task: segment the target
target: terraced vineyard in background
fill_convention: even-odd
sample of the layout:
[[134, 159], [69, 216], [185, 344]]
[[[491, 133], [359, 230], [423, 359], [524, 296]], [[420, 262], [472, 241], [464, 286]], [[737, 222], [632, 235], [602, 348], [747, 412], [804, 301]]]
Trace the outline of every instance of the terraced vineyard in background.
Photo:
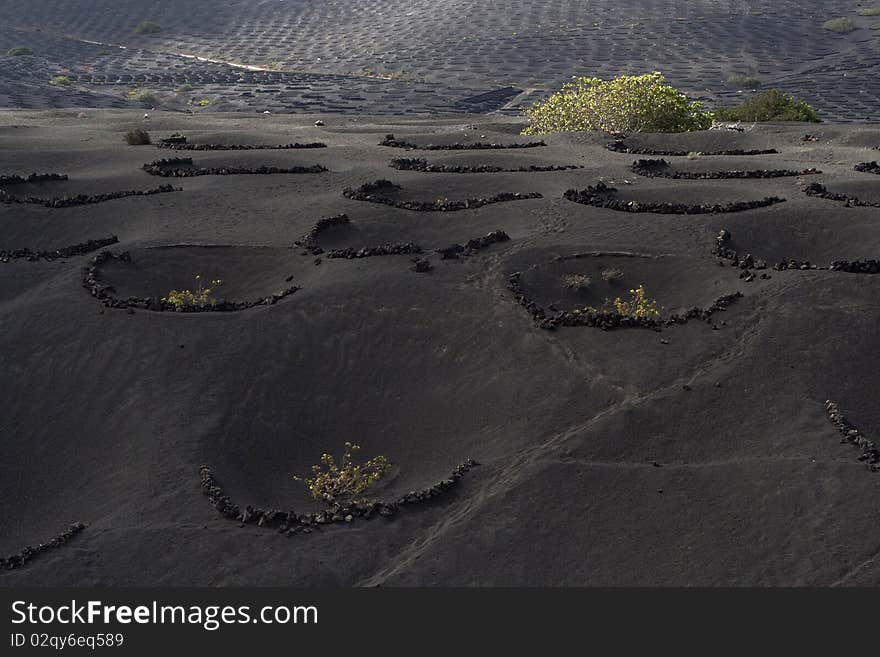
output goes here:
[[[574, 75], [610, 76], [661, 69], [673, 85], [711, 103], [732, 102], [751, 92], [727, 81], [735, 73], [795, 93], [814, 105], [826, 119], [838, 121], [874, 121], [880, 90], [880, 16], [860, 16], [858, 4], [841, 0], [801, 2], [678, 0], [661, 3], [609, 0], [583, 1], [571, 0], [466, 2], [462, 0], [266, 0], [218, 2], [211, 0], [159, 0], [145, 4], [121, 0], [5, 0], [0, 36], [0, 53], [17, 46], [31, 47], [33, 56], [0, 56], [0, 106], [32, 108], [75, 106], [121, 107], [131, 104], [126, 91], [143, 88], [153, 91], [156, 100], [145, 104], [199, 111], [343, 112], [404, 113], [500, 111], [514, 113]], [[824, 21], [843, 16], [851, 17], [858, 29], [842, 35], [822, 28]], [[149, 20], [161, 25], [161, 33], [135, 34], [137, 24]], [[58, 74], [71, 78], [71, 87], [52, 87], [47, 81]]]

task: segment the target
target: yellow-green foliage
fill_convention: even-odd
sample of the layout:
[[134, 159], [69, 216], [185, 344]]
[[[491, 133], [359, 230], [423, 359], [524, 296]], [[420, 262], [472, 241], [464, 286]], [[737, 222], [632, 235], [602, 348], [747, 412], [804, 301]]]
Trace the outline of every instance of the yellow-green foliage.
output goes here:
[[158, 23], [151, 21], [143, 21], [135, 27], [134, 32], [137, 34], [154, 34], [158, 33], [162, 31], [162, 27]]
[[559, 92], [525, 110], [530, 125], [522, 133], [537, 135], [563, 131], [588, 131], [593, 130], [629, 132], [679, 132], [708, 129], [712, 126], [713, 114], [703, 111], [701, 103], [688, 101], [686, 96], [667, 84], [661, 72], [634, 76], [621, 76], [609, 81], [593, 78], [582, 77], [564, 85]]
[[585, 290], [589, 288], [592, 282], [591, 277], [578, 273], [574, 273], [570, 274], [566, 274], [562, 276], [562, 282], [565, 287], [572, 290], [579, 291]]
[[655, 318], [659, 317], [661, 308], [656, 301], [648, 298], [644, 285], [640, 284], [637, 288], [630, 290], [630, 299], [624, 299], [617, 297], [614, 301], [614, 307], [618, 314], [640, 318]]
[[127, 99], [133, 102], [136, 102], [147, 105], [155, 105], [158, 101], [156, 96], [148, 90], [138, 88], [140, 89], [132, 89], [128, 91], [126, 95]]
[[333, 455], [326, 453], [321, 456], [320, 464], [312, 467], [312, 477], [294, 476], [294, 480], [303, 482], [308, 488], [314, 498], [331, 504], [336, 504], [348, 501], [354, 501], [381, 478], [388, 470], [390, 465], [386, 457], [381, 455], [372, 458], [361, 464], [355, 462], [355, 456], [361, 449], [359, 445], [346, 441], [342, 464], [337, 464]]
[[821, 122], [821, 118], [809, 104], [777, 89], [770, 89], [745, 100], [740, 106], [731, 108], [717, 108], [716, 117], [723, 121], [744, 121], [753, 122], [772, 121]]
[[842, 17], [826, 21], [822, 26], [826, 30], [832, 31], [838, 33], [846, 33], [854, 31], [856, 28], [854, 21], [848, 17]]
[[858, 12], [860, 16], [876, 16], [880, 15], [880, 6], [876, 7], [863, 9]]
[[17, 46], [19, 47], [14, 47], [8, 50], [6, 53], [9, 56], [19, 56], [32, 55], [33, 51], [30, 47], [24, 46]]
[[55, 76], [48, 82], [51, 84], [57, 86], [70, 86], [73, 82], [66, 76]]
[[205, 287], [201, 281], [200, 275], [196, 275], [197, 286], [195, 291], [188, 290], [172, 290], [161, 300], [171, 304], [179, 311], [183, 311], [189, 309], [196, 309], [216, 305], [217, 299], [211, 296], [214, 287], [221, 285], [222, 281], [218, 279], [212, 280], [209, 287]]
[[209, 99], [203, 98], [199, 100], [198, 99], [197, 104], [201, 107], [205, 107], [209, 105], [211, 101]]

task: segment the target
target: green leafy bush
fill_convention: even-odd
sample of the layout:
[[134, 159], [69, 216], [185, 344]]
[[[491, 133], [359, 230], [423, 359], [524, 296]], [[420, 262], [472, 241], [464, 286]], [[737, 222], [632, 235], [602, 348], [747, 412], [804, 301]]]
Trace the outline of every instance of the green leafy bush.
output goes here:
[[312, 477], [294, 476], [294, 480], [302, 482], [307, 486], [314, 499], [323, 501], [333, 505], [354, 501], [360, 501], [358, 497], [385, 475], [390, 468], [390, 464], [385, 456], [379, 455], [361, 463], [355, 463], [355, 456], [361, 449], [359, 445], [346, 441], [342, 464], [337, 464], [332, 454], [325, 453], [321, 456], [320, 464], [312, 466]]
[[195, 291], [189, 290], [172, 290], [161, 300], [167, 302], [174, 306], [177, 311], [182, 311], [190, 309], [202, 309], [207, 307], [216, 305], [217, 299], [211, 295], [214, 288], [221, 285], [222, 281], [218, 279], [212, 280], [209, 287], [205, 287], [201, 280], [201, 275], [195, 275], [197, 286]]
[[851, 32], [855, 30], [856, 26], [853, 20], [847, 17], [840, 17], [842, 18], [831, 19], [822, 24], [823, 29], [843, 34]]
[[592, 281], [591, 277], [580, 273], [564, 274], [561, 279], [563, 286], [571, 290], [578, 291], [587, 290], [591, 285]]
[[63, 76], [59, 75], [61, 76], [56, 76], [51, 79], [49, 83], [56, 86], [69, 86], [73, 83], [67, 76]]
[[153, 34], [158, 33], [162, 31], [162, 27], [158, 23], [151, 21], [144, 21], [138, 24], [134, 30], [135, 34]]
[[611, 284], [615, 283], [619, 281], [623, 278], [624, 274], [623, 270], [615, 267], [607, 268], [602, 270], [601, 275], [602, 279], [607, 283]]
[[33, 54], [33, 50], [29, 47], [25, 46], [17, 46], [19, 47], [14, 47], [8, 50], [6, 53], [9, 56], [22, 56], [29, 55]]
[[739, 121], [752, 122], [775, 121], [821, 122], [820, 118], [813, 108], [805, 102], [777, 89], [771, 89], [746, 99], [740, 106], [732, 108], [723, 108], [716, 110], [716, 118], [725, 121]]
[[159, 102], [157, 98], [151, 91], [144, 89], [132, 89], [127, 92], [127, 99], [133, 102], [137, 102], [146, 105], [154, 106]]
[[148, 132], [145, 130], [139, 128], [137, 129], [130, 130], [125, 134], [124, 138], [127, 144], [132, 145], [147, 145], [151, 144], [151, 138]]
[[762, 84], [758, 79], [747, 75], [739, 74], [732, 74], [727, 77], [726, 81], [728, 85], [742, 89], [744, 88], [753, 89], [758, 87]]
[[530, 125], [522, 133], [536, 135], [565, 131], [578, 131], [593, 130], [629, 132], [679, 132], [708, 129], [712, 123], [712, 113], [703, 111], [701, 103], [688, 101], [686, 96], [667, 84], [661, 72], [634, 76], [621, 76], [609, 81], [593, 78], [582, 77], [564, 85], [559, 92], [525, 110]]
[[858, 11], [859, 15], [864, 16], [880, 16], [880, 6], [876, 7], [862, 9]]
[[616, 312], [622, 315], [640, 318], [657, 318], [660, 316], [661, 308], [656, 301], [648, 297], [644, 285], [640, 284], [637, 288], [630, 290], [630, 299], [624, 299], [617, 297], [613, 302]]

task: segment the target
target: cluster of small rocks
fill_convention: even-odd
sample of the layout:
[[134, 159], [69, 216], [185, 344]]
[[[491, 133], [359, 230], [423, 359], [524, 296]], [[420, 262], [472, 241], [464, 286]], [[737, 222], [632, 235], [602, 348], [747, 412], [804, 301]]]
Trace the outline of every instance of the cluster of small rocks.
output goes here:
[[708, 308], [695, 307], [682, 314], [676, 314], [663, 318], [639, 317], [621, 314], [614, 311], [595, 309], [589, 309], [569, 311], [558, 311], [550, 314], [527, 294], [521, 282], [522, 272], [514, 272], [508, 279], [508, 289], [512, 291], [517, 302], [529, 312], [538, 327], [547, 330], [554, 330], [562, 326], [582, 326], [599, 328], [606, 331], [621, 328], [646, 328], [659, 330], [667, 326], [686, 323], [691, 320], [696, 320], [710, 322], [712, 315], [726, 310], [730, 305], [743, 296], [741, 292], [724, 295], [715, 300]]
[[13, 204], [32, 204], [39, 205], [49, 208], [62, 208], [93, 204], [133, 196], [146, 196], [173, 192], [182, 190], [171, 185], [161, 185], [151, 190], [131, 190], [92, 195], [81, 194], [75, 196], [46, 199], [32, 196], [22, 197], [14, 196], [0, 190], [0, 203]]
[[[734, 249], [729, 246], [731, 235], [727, 230], [721, 229], [715, 239], [715, 244], [712, 250], [712, 254], [719, 258], [719, 264], [723, 264], [724, 259], [728, 261], [730, 265], [738, 268], [742, 270], [740, 278], [747, 282], [751, 282], [755, 279], [756, 275], [752, 270], [766, 270], [768, 265], [766, 261], [754, 257], [748, 253], [742, 256]], [[762, 273], [760, 278], [765, 279], [771, 278], [768, 274]]]
[[41, 543], [36, 546], [30, 546], [26, 547], [17, 553], [4, 557], [0, 557], [0, 571], [5, 570], [11, 570], [23, 567], [30, 561], [44, 553], [50, 550], [61, 546], [66, 543], [86, 528], [86, 525], [82, 523], [74, 523], [68, 529], [54, 537], [46, 543]]
[[453, 470], [449, 477], [428, 488], [410, 492], [391, 502], [374, 502], [358, 501], [336, 504], [326, 510], [304, 514], [276, 509], [265, 509], [248, 505], [243, 509], [225, 494], [208, 466], [202, 465], [199, 472], [202, 489], [223, 518], [238, 522], [243, 526], [250, 524], [273, 529], [290, 536], [296, 533], [311, 533], [323, 525], [338, 523], [352, 523], [356, 518], [369, 519], [379, 516], [389, 518], [394, 516], [404, 507], [434, 500], [455, 487], [465, 473], [480, 464], [472, 459], [468, 459]]
[[27, 248], [12, 250], [0, 250], [0, 262], [5, 263], [13, 259], [24, 259], [31, 262], [41, 260], [50, 261], [89, 253], [118, 242], [116, 235], [107, 238], [91, 240], [82, 243], [53, 250], [34, 250]]
[[875, 443], [863, 435], [861, 431], [847, 420], [840, 411], [838, 404], [830, 400], [825, 401], [825, 410], [828, 417], [842, 435], [842, 444], [847, 442], [857, 447], [862, 451], [859, 460], [865, 462], [872, 472], [880, 472], [880, 452]]
[[350, 247], [342, 249], [334, 249], [327, 251], [326, 257], [333, 259], [337, 258], [352, 259], [357, 259], [378, 256], [398, 255], [409, 254], [419, 254], [423, 252], [422, 247], [417, 244], [410, 242], [404, 243], [391, 243], [377, 246], [356, 248]]
[[876, 161], [861, 163], [854, 166], [854, 171], [869, 173], [873, 174], [880, 175], [880, 164]]
[[433, 266], [429, 260], [425, 258], [417, 257], [410, 260], [413, 264], [411, 270], [418, 273], [425, 273], [429, 272], [433, 270]]
[[880, 208], [880, 203], [874, 203], [870, 201], [863, 201], [855, 197], [828, 191], [825, 186], [818, 183], [811, 183], [804, 188], [804, 193], [808, 196], [813, 196], [826, 199], [830, 201], [842, 201], [849, 207]]
[[444, 248], [437, 249], [437, 252], [441, 254], [442, 259], [456, 259], [469, 256], [478, 251], [487, 248], [493, 244], [511, 240], [509, 235], [502, 230], [496, 230], [482, 237], [475, 238], [470, 240], [464, 245], [456, 243]]
[[323, 253], [323, 249], [317, 244], [317, 238], [323, 232], [333, 227], [347, 225], [351, 222], [348, 215], [343, 213], [318, 220], [312, 228], [301, 239], [294, 242], [295, 245], [305, 249], [303, 255], [311, 254], [316, 255]]
[[842, 194], [830, 192], [826, 187], [818, 183], [811, 183], [802, 190], [809, 196], [826, 199], [827, 200], [840, 201], [844, 202], [847, 207], [880, 207], [880, 202], [874, 202], [862, 201], [856, 197], [852, 197]]
[[93, 297], [99, 300], [108, 308], [125, 309], [140, 309], [158, 312], [231, 312], [244, 310], [257, 306], [272, 305], [301, 289], [297, 286], [288, 287], [265, 297], [250, 301], [239, 301], [217, 300], [216, 303], [202, 306], [188, 306], [180, 308], [162, 298], [148, 297], [130, 297], [122, 299], [113, 296], [116, 290], [112, 286], [101, 283], [98, 279], [101, 266], [111, 260], [127, 263], [131, 262], [131, 257], [128, 251], [117, 254], [104, 250], [94, 257], [89, 265], [83, 269], [82, 285]]
[[157, 145], [159, 149], [198, 151], [211, 151], [228, 150], [232, 151], [247, 150], [283, 150], [327, 148], [326, 144], [321, 142], [303, 143], [293, 143], [281, 145], [248, 145], [198, 144], [193, 144], [187, 143], [187, 138], [182, 135], [172, 135], [171, 137], [163, 139]]
[[17, 184], [45, 182], [50, 181], [61, 181], [68, 180], [67, 174], [47, 173], [32, 173], [26, 176], [12, 175], [0, 175], [0, 186]]
[[[796, 270], [805, 271], [811, 271], [820, 270], [872, 275], [880, 273], [880, 260], [870, 259], [850, 261], [846, 260], [833, 260], [830, 265], [818, 265], [810, 262], [793, 259], [786, 259], [772, 265], [772, 269], [776, 271]], [[765, 260], [754, 258], [750, 253], [742, 256], [734, 249], [730, 247], [731, 233], [722, 229], [716, 237], [712, 253], [716, 256], [743, 270], [742, 278], [749, 282], [754, 279], [754, 275], [750, 270], [759, 270], [768, 268]], [[768, 278], [767, 274], [762, 274], [761, 278]]]
[[726, 204], [691, 204], [660, 202], [647, 202], [625, 201], [609, 196], [619, 190], [600, 182], [595, 186], [590, 186], [583, 190], [568, 189], [563, 195], [566, 199], [577, 203], [619, 211], [637, 213], [682, 214], [700, 214], [731, 213], [771, 206], [786, 200], [778, 197], [766, 197], [761, 200], [724, 203]]
[[343, 191], [343, 195], [349, 199], [382, 204], [397, 208], [418, 211], [430, 212], [435, 211], [444, 212], [478, 208], [486, 205], [510, 201], [542, 198], [541, 193], [500, 193], [489, 197], [452, 201], [445, 199], [439, 199], [433, 202], [427, 201], [409, 201], [393, 199], [376, 192], [387, 190], [400, 189], [400, 186], [395, 184], [390, 181], [382, 179], [374, 182], [365, 184], [356, 189], [346, 187]]
[[397, 148], [424, 150], [487, 150], [516, 149], [542, 147], [546, 146], [545, 141], [505, 144], [479, 142], [469, 143], [435, 144], [419, 145], [402, 140], [397, 140], [393, 134], [388, 134], [378, 145]]
[[[616, 152], [638, 155], [659, 156], [685, 156], [690, 155], [690, 151], [660, 150], [656, 150], [632, 148], [627, 145], [624, 140], [616, 140], [605, 145], [607, 149]], [[751, 150], [733, 149], [709, 152], [701, 151], [699, 155], [710, 156], [749, 156], [771, 154], [776, 154], [779, 152], [775, 149], [763, 149]]]
[[483, 173], [514, 172], [546, 172], [561, 171], [584, 168], [579, 165], [532, 165], [513, 168], [507, 168], [489, 165], [470, 166], [458, 165], [430, 164], [425, 159], [395, 159], [388, 165], [392, 168], [400, 170], [433, 173], [456, 173], [460, 174]]
[[669, 163], [662, 159], [639, 159], [630, 166], [631, 171], [643, 177], [659, 177], [673, 179], [704, 180], [725, 179], [772, 178], [819, 174], [822, 172], [814, 168], [799, 170], [782, 169], [744, 170], [724, 170], [701, 172], [671, 171]]
[[329, 170], [321, 165], [286, 167], [279, 167], [263, 165], [256, 167], [194, 167], [192, 158], [167, 158], [144, 164], [142, 168], [150, 175], [164, 177], [190, 177], [212, 175], [261, 175], [284, 174], [314, 174], [327, 172]]

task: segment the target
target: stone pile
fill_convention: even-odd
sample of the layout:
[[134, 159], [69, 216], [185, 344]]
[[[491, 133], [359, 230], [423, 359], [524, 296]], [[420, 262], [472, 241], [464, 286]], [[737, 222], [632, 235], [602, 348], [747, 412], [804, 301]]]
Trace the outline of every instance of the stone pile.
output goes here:
[[194, 166], [192, 158], [167, 158], [144, 164], [142, 168], [150, 175], [164, 177], [190, 177], [212, 175], [262, 175], [285, 174], [315, 174], [327, 172], [328, 169], [320, 165], [285, 167], [268, 166], [264, 165], [256, 167], [202, 167]]
[[673, 179], [704, 180], [729, 179], [772, 178], [820, 174], [819, 170], [811, 168], [801, 170], [779, 169], [745, 170], [724, 170], [700, 172], [673, 171], [664, 159], [641, 159], [634, 162], [630, 167], [631, 171], [644, 177], [659, 177]]
[[[776, 271], [796, 270], [805, 271], [814, 271], [819, 270], [872, 275], [880, 273], [880, 260], [868, 259], [851, 261], [845, 260], [836, 260], [827, 265], [818, 265], [810, 262], [793, 259], [780, 260], [771, 266]], [[721, 230], [715, 239], [715, 245], [712, 250], [713, 255], [728, 261], [731, 265], [741, 268], [744, 274], [751, 275], [749, 271], [753, 269], [757, 270], [766, 269], [768, 265], [765, 260], [755, 258], [750, 254], [741, 255], [728, 244], [731, 239], [731, 233], [726, 230]], [[752, 280], [745, 276], [740, 277]]]
[[523, 143], [517, 143], [507, 144], [476, 142], [472, 143], [435, 144], [419, 145], [396, 139], [393, 134], [388, 134], [378, 145], [389, 147], [422, 150], [488, 150], [517, 149], [541, 147], [545, 147], [546, 143], [542, 141]]
[[487, 248], [493, 244], [511, 240], [504, 230], [496, 230], [482, 237], [471, 239], [464, 245], [456, 244], [436, 250], [441, 254], [443, 259], [456, 259], [469, 256], [478, 251]]
[[350, 259], [356, 259], [379, 256], [410, 254], [418, 254], [422, 253], [422, 247], [417, 244], [410, 242], [404, 243], [392, 243], [370, 247], [334, 249], [328, 251], [325, 257], [333, 259], [339, 258]]
[[33, 250], [26, 248], [11, 250], [0, 250], [0, 262], [7, 262], [13, 259], [24, 259], [31, 262], [41, 260], [50, 261], [89, 253], [104, 247], [117, 243], [118, 239], [115, 235], [107, 238], [91, 240], [82, 243], [53, 250]]
[[858, 460], [865, 462], [872, 472], [880, 472], [880, 452], [875, 443], [863, 435], [861, 431], [847, 420], [840, 411], [838, 404], [829, 399], [825, 401], [825, 410], [828, 417], [841, 434], [843, 443], [847, 442], [862, 450]]
[[641, 317], [620, 314], [614, 311], [590, 309], [567, 311], [556, 311], [550, 314], [527, 294], [521, 282], [522, 272], [515, 272], [509, 276], [508, 288], [512, 291], [517, 302], [529, 312], [538, 327], [547, 330], [554, 330], [562, 326], [582, 326], [599, 328], [603, 330], [611, 330], [619, 328], [645, 328], [659, 330], [664, 327], [686, 323], [691, 320], [707, 321], [716, 313], [725, 311], [730, 305], [743, 296], [741, 292], [724, 295], [715, 300], [708, 308], [695, 307], [682, 314], [676, 314], [663, 318]]
[[63, 181], [68, 180], [67, 174], [47, 173], [32, 173], [26, 176], [12, 175], [0, 175], [0, 186], [11, 185], [16, 184], [35, 183], [51, 181]]
[[[631, 148], [622, 140], [616, 140], [605, 145], [607, 149], [615, 152], [638, 155], [657, 156], [686, 156], [692, 153], [688, 151], [662, 150], [658, 150]], [[748, 156], [772, 154], [778, 154], [777, 149], [767, 149], [751, 150], [734, 149], [709, 152], [702, 151], [698, 154], [706, 156]]]
[[343, 191], [343, 195], [349, 199], [382, 204], [397, 208], [425, 212], [444, 212], [478, 208], [490, 204], [512, 201], [542, 198], [541, 193], [500, 193], [489, 197], [452, 201], [445, 199], [439, 199], [435, 201], [411, 201], [392, 199], [379, 192], [401, 189], [399, 185], [394, 184], [390, 181], [382, 179], [374, 182], [365, 184], [355, 189], [346, 187]]
[[410, 492], [391, 502], [378, 502], [356, 501], [335, 504], [323, 511], [301, 514], [296, 512], [248, 506], [243, 509], [226, 494], [207, 465], [202, 465], [199, 472], [202, 489], [223, 518], [238, 522], [243, 526], [251, 524], [272, 529], [290, 536], [296, 533], [309, 533], [318, 529], [323, 525], [338, 523], [352, 523], [356, 518], [369, 519], [381, 516], [388, 518], [395, 516], [402, 508], [434, 500], [442, 496], [456, 486], [464, 474], [480, 464], [472, 459], [468, 459], [453, 470], [449, 477], [428, 488]]
[[327, 148], [326, 144], [320, 142], [304, 143], [294, 143], [279, 145], [238, 145], [234, 144], [230, 145], [216, 144], [191, 144], [187, 142], [187, 137], [177, 134], [168, 138], [162, 139], [156, 146], [161, 149], [195, 151], [217, 151], [228, 150], [232, 151], [249, 150], [281, 150], [304, 149]]
[[49, 208], [63, 208], [93, 204], [133, 196], [146, 196], [174, 192], [182, 190], [171, 185], [161, 185], [156, 188], [148, 190], [131, 190], [92, 195], [81, 194], [74, 196], [46, 199], [32, 196], [22, 197], [14, 196], [0, 190], [0, 203], [11, 204], [34, 204]]
[[56, 548], [62, 546], [86, 528], [86, 525], [82, 523], [74, 523], [68, 529], [54, 537], [46, 543], [41, 543], [36, 546], [30, 546], [26, 547], [17, 553], [4, 557], [0, 557], [0, 571], [5, 570], [11, 570], [23, 567], [30, 561], [48, 551]]
[[830, 200], [844, 202], [847, 207], [880, 207], [880, 202], [873, 202], [863, 201], [857, 198], [842, 194], [830, 192], [822, 185], [818, 183], [811, 183], [803, 189], [804, 193], [810, 196]]
[[579, 165], [549, 165], [545, 166], [533, 165], [511, 168], [488, 165], [469, 166], [459, 165], [429, 164], [425, 159], [395, 159], [388, 165], [392, 168], [400, 170], [433, 173], [456, 173], [460, 174], [481, 173], [516, 172], [546, 172], [561, 171], [584, 168]]
[[590, 186], [582, 190], [568, 189], [563, 195], [567, 200], [586, 205], [618, 211], [637, 213], [681, 214], [683, 215], [698, 214], [732, 213], [770, 206], [786, 201], [778, 197], [766, 197], [762, 200], [738, 202], [731, 202], [723, 204], [692, 204], [661, 202], [648, 202], [626, 201], [611, 196], [619, 190], [600, 182], [595, 186]]
[[304, 255], [308, 254], [317, 255], [323, 253], [323, 249], [317, 245], [317, 238], [323, 232], [333, 227], [347, 225], [351, 222], [348, 215], [343, 213], [318, 220], [312, 228], [301, 239], [294, 242], [295, 245], [305, 249]]
[[115, 290], [112, 286], [101, 283], [98, 278], [102, 265], [111, 260], [127, 263], [132, 261], [128, 251], [117, 255], [109, 251], [103, 251], [92, 259], [91, 264], [83, 269], [82, 286], [94, 297], [99, 300], [108, 308], [125, 309], [140, 309], [158, 312], [184, 312], [188, 313], [209, 312], [232, 312], [244, 310], [257, 306], [272, 305], [302, 288], [291, 286], [265, 297], [249, 301], [236, 301], [218, 300], [213, 304], [180, 308], [162, 298], [150, 297], [130, 297], [123, 299], [114, 297]]
[[869, 173], [873, 174], [880, 175], [880, 164], [876, 161], [861, 163], [854, 166], [854, 171]]

